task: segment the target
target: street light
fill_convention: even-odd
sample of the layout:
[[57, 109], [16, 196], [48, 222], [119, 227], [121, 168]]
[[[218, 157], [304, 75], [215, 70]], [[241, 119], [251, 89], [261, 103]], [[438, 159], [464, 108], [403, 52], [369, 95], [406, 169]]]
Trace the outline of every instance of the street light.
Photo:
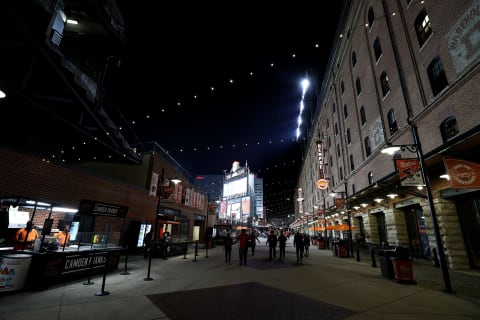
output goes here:
[[[162, 194], [163, 182], [165, 178], [164, 175], [164, 168], [162, 168], [161, 175], [159, 182], [159, 189], [157, 186], [157, 206], [155, 214], [155, 223], [154, 232], [152, 240], [154, 245], [156, 246], [156, 243], [158, 231], [158, 216], [160, 211]], [[149, 253], [149, 258], [147, 276], [144, 280], [149, 281], [153, 280], [150, 276], [151, 265], [152, 255], [152, 248], [150, 248]], [[181, 182], [181, 180], [175, 177], [176, 178], [170, 179], [175, 185]], [[164, 243], [163, 250], [163, 254], [165, 260], [166, 258], [166, 247]]]
[[352, 257], [353, 257], [353, 243], [352, 236], [351, 219], [351, 215], [349, 206], [348, 201], [347, 184], [345, 181], [344, 185], [345, 191], [335, 192], [330, 193], [329, 195], [333, 197], [335, 197], [337, 193], [341, 194], [342, 196], [345, 200], [345, 205], [347, 213], [347, 217], [348, 235], [348, 255]]
[[424, 184], [425, 184], [427, 197], [429, 204], [435, 236], [438, 254], [445, 286], [445, 291], [448, 293], [453, 293], [449, 273], [441, 240], [439, 227], [435, 207], [433, 201], [431, 188], [426, 168], [424, 157], [418, 136], [417, 127], [412, 125], [412, 131], [413, 137], [416, 143], [415, 144], [399, 145], [393, 145], [389, 144], [380, 152], [392, 155], [396, 152], [408, 150], [409, 151], [416, 154], [420, 164], [420, 169]]

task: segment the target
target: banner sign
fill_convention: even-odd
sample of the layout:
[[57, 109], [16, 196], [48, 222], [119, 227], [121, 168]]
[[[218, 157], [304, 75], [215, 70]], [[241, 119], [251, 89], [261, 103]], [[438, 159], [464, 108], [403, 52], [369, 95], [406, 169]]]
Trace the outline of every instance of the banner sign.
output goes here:
[[323, 143], [322, 141], [318, 141], [316, 142], [317, 146], [317, 151], [318, 175], [318, 179], [316, 183], [318, 189], [323, 190], [327, 189], [328, 187], [328, 180], [325, 176], [324, 162], [323, 147]]
[[159, 176], [157, 173], [153, 172], [152, 171], [151, 183], [150, 187], [149, 196], [156, 196], [157, 194], [157, 186], [159, 178]]
[[447, 170], [447, 172], [450, 178], [450, 182], [452, 189], [471, 189], [480, 188], [480, 166], [479, 164], [463, 160], [450, 158], [444, 158], [444, 164]]
[[414, 158], [412, 159], [395, 159], [395, 164], [398, 170], [401, 186], [420, 186], [425, 185], [425, 183], [422, 176], [420, 163], [419, 159]]
[[125, 218], [128, 211], [128, 207], [126, 206], [117, 205], [92, 201], [83, 199], [80, 204], [79, 209], [79, 213], [84, 214], [88, 214], [114, 217]]

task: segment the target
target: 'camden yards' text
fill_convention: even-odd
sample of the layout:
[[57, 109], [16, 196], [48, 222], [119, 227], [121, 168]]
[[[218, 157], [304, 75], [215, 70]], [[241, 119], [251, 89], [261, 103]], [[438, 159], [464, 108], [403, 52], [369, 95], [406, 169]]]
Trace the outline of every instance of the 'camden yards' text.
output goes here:
[[97, 256], [75, 257], [68, 257], [65, 263], [64, 270], [83, 269], [89, 267], [102, 266], [106, 264], [106, 256], [102, 255], [95, 255]]

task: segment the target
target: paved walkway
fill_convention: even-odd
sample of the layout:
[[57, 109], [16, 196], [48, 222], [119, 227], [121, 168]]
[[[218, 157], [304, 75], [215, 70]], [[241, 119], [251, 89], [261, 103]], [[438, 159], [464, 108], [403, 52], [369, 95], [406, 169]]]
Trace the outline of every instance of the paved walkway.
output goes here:
[[347, 319], [351, 320], [376, 319], [423, 319], [441, 320], [446, 319], [480, 319], [480, 274], [473, 272], [451, 272], [453, 294], [444, 292], [441, 270], [429, 264], [414, 264], [415, 284], [401, 284], [381, 276], [380, 264], [373, 269], [371, 261], [358, 261], [354, 258], [335, 258], [331, 251], [311, 247], [309, 257], [304, 259], [303, 264], [297, 264], [290, 238], [285, 261], [269, 260], [264, 238], [253, 256], [249, 255], [247, 266], [239, 266], [236, 247], [232, 255], [232, 265], [225, 264], [221, 246], [208, 250], [201, 248], [196, 257], [193, 249], [185, 256], [170, 257], [166, 260], [159, 258], [152, 259], [149, 275], [148, 270], [149, 262], [141, 256], [129, 256], [126, 269], [129, 274], [124, 275], [125, 263], [121, 262], [118, 271], [109, 273], [102, 288], [102, 276], [92, 278], [93, 285], [83, 285], [84, 279], [50, 287], [42, 291], [20, 291], [0, 294], [0, 320], [46, 319], [51, 320], [101, 319], [132, 320], [155, 319], [278, 319]]

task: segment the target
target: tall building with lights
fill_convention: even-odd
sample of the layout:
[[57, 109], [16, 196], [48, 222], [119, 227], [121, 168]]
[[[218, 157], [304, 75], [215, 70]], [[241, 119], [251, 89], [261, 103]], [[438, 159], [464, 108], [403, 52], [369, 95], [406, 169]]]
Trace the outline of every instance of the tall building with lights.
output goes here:
[[231, 224], [232, 227], [239, 226], [246, 226], [250, 227], [254, 225], [254, 220], [257, 216], [257, 196], [255, 190], [255, 176], [249, 169], [246, 163], [244, 167], [241, 167], [239, 161], [234, 161], [231, 170], [225, 173], [224, 180], [222, 198], [219, 211], [218, 222], [222, 224]]

